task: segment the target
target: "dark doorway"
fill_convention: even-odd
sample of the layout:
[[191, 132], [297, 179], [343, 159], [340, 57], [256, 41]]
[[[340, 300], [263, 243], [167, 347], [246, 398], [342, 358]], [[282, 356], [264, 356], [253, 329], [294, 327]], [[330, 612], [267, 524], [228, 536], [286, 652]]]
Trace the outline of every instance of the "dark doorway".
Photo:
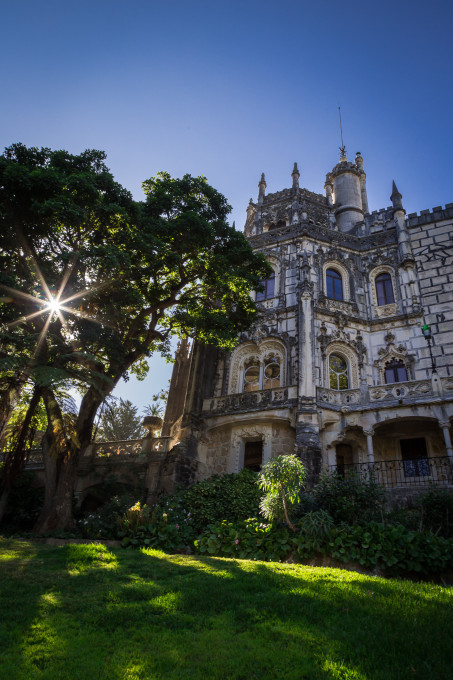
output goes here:
[[336, 454], [337, 474], [344, 477], [345, 471], [345, 466], [347, 470], [351, 469], [353, 462], [353, 454], [352, 447], [347, 444], [340, 444], [336, 446]]
[[260, 472], [263, 459], [263, 441], [251, 441], [245, 442], [244, 451], [244, 468], [249, 469], [256, 472]]
[[429, 476], [429, 466], [426, 442], [424, 438], [412, 438], [408, 439], [401, 439], [400, 442], [405, 477], [410, 477]]

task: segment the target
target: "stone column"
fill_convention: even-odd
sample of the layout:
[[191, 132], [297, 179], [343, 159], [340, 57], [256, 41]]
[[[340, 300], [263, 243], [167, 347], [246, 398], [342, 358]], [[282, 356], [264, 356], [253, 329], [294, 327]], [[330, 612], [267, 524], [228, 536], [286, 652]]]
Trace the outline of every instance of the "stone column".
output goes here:
[[453, 448], [450, 434], [449, 425], [449, 421], [439, 421], [439, 425], [442, 429], [446, 448], [447, 454], [449, 458], [450, 462], [453, 462]]
[[363, 431], [366, 436], [367, 441], [367, 445], [368, 463], [372, 464], [374, 461], [373, 437], [373, 430], [363, 430]]

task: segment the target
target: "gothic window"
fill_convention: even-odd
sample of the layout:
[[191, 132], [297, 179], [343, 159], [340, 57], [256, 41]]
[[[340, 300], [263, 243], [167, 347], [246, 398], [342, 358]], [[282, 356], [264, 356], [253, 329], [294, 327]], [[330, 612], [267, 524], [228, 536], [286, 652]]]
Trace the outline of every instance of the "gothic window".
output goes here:
[[343, 292], [343, 285], [342, 278], [338, 271], [334, 269], [327, 269], [326, 274], [326, 293], [328, 298], [342, 301], [344, 299]]
[[243, 391], [248, 392], [257, 391], [263, 389], [270, 389], [280, 387], [281, 383], [281, 367], [279, 358], [272, 354], [264, 359], [264, 361], [253, 360], [244, 366], [244, 378]]
[[263, 388], [268, 389], [280, 387], [280, 365], [278, 359], [275, 357], [271, 357], [267, 362], [264, 368], [264, 381]]
[[407, 372], [405, 364], [402, 360], [398, 360], [394, 358], [391, 362], [386, 363], [385, 368], [385, 383], [391, 383], [404, 382], [408, 380]]
[[249, 392], [256, 391], [260, 389], [260, 365], [258, 362], [254, 362], [246, 367], [244, 374], [244, 392]]
[[260, 283], [265, 289], [256, 293], [256, 301], [261, 301], [273, 298], [275, 293], [275, 272], [272, 272], [272, 275], [267, 279], [260, 281]]
[[336, 390], [344, 390], [349, 388], [348, 364], [344, 358], [337, 354], [331, 354], [329, 357], [329, 380], [330, 388]]
[[375, 282], [377, 301], [378, 306], [387, 305], [395, 302], [391, 275], [387, 272], [385, 272], [380, 274], [376, 277]]

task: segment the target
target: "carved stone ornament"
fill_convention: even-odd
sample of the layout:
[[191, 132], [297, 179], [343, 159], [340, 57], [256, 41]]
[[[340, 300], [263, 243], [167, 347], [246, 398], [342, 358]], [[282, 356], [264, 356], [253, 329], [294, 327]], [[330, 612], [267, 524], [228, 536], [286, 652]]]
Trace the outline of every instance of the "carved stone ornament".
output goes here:
[[276, 358], [280, 365], [281, 375], [281, 384], [285, 386], [286, 382], [285, 365], [286, 367], [286, 349], [283, 342], [275, 338], [267, 338], [263, 339], [258, 339], [244, 343], [235, 349], [232, 355], [230, 365], [230, 372], [228, 388], [228, 394], [236, 394], [242, 391], [242, 377], [245, 365], [254, 360], [262, 364], [271, 355]]
[[379, 358], [374, 361], [374, 365], [378, 369], [380, 382], [383, 384], [385, 383], [385, 366], [393, 361], [401, 361], [404, 363], [409, 379], [412, 372], [412, 365], [414, 361], [414, 357], [412, 355], [408, 355], [406, 347], [403, 344], [395, 345], [395, 335], [389, 331], [385, 336], [386, 347], [381, 347], [378, 352]]

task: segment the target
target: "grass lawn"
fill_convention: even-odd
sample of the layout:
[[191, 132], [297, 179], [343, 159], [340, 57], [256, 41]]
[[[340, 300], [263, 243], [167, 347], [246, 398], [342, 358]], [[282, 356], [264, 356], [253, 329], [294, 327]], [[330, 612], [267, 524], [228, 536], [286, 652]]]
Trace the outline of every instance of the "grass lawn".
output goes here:
[[324, 568], [201, 557], [171, 556], [154, 550], [112, 550], [100, 545], [68, 545], [57, 548], [0, 538], [0, 680], [36, 679], [72, 680], [184, 678], [289, 679], [393, 680], [402, 679], [451, 680], [453, 673], [453, 621], [452, 590], [435, 585], [366, 577], [354, 572]]

